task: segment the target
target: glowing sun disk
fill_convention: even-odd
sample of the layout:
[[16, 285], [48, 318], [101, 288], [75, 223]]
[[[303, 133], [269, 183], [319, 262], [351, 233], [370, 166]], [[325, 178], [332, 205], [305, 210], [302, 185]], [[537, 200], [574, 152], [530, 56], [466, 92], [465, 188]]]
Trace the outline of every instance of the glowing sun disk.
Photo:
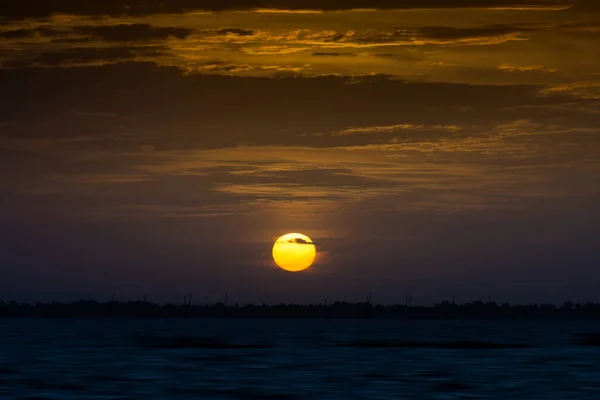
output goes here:
[[279, 237], [273, 246], [272, 253], [275, 263], [281, 268], [290, 272], [297, 272], [302, 271], [310, 267], [314, 262], [316, 255], [316, 247], [309, 237], [299, 233], [290, 233]]

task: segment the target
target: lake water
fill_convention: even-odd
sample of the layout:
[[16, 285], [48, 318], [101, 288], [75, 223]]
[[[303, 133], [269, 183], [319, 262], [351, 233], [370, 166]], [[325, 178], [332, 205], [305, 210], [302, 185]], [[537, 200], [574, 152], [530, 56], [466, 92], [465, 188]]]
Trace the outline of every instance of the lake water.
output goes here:
[[204, 320], [0, 319], [0, 399], [367, 399], [600, 399], [600, 346], [582, 346], [577, 339], [581, 332], [600, 332], [600, 323], [585, 322], [433, 321], [363, 320]]

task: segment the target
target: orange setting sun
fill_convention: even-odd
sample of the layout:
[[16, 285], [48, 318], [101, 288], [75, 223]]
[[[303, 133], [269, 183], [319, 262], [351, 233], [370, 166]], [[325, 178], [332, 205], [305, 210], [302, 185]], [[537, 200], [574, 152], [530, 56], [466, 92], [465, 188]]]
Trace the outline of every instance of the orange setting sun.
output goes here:
[[313, 263], [316, 256], [316, 247], [309, 237], [299, 233], [289, 233], [278, 238], [273, 246], [272, 253], [275, 263], [281, 268], [290, 272], [298, 272], [308, 269]]

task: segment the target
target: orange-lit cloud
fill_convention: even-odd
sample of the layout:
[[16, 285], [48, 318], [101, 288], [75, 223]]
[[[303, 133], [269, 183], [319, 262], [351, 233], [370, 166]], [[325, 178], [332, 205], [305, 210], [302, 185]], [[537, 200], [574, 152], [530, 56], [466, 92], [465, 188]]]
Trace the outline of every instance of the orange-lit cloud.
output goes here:
[[554, 85], [541, 90], [541, 93], [545, 95], [566, 95], [586, 99], [600, 99], [600, 81], [587, 81], [583, 82], [577, 82]]
[[552, 68], [548, 68], [542, 65], [517, 65], [503, 64], [498, 66], [498, 70], [510, 72], [557, 72], [557, 69]]

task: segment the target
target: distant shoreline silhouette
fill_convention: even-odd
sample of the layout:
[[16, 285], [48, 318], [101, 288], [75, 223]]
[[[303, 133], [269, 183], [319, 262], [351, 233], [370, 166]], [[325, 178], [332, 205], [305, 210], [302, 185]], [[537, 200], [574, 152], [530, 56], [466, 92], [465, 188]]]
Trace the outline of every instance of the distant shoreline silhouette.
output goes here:
[[193, 304], [186, 298], [182, 304], [159, 304], [143, 301], [117, 302], [118, 301], [100, 302], [89, 300], [82, 300], [70, 303], [55, 302], [31, 304], [12, 302], [0, 302], [0, 318], [15, 317], [25, 317], [122, 318], [323, 318], [342, 319], [361, 318], [392, 319], [593, 319], [600, 318], [600, 303], [574, 303], [569, 301], [560, 306], [549, 304], [513, 305], [507, 303], [501, 304], [491, 301], [477, 301], [461, 304], [445, 301], [429, 306], [413, 306], [408, 302], [403, 305], [375, 305], [370, 303], [370, 298], [365, 302], [351, 303], [338, 301], [330, 304], [324, 304], [230, 305], [219, 303], [208, 305]]

